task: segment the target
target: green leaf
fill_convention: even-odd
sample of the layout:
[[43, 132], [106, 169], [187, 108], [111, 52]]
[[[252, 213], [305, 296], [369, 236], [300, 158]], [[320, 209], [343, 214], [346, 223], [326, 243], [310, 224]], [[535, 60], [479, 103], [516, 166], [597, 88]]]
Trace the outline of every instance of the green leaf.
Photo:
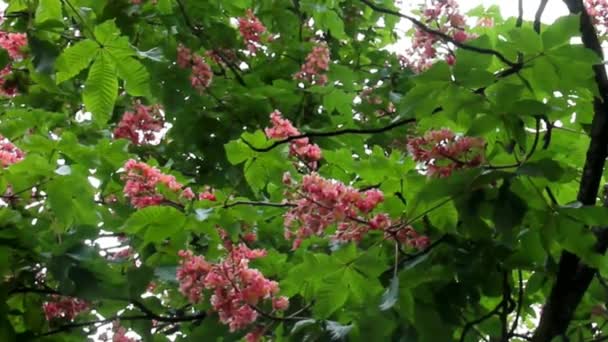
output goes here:
[[453, 201], [450, 201], [435, 209], [429, 213], [428, 217], [432, 225], [438, 229], [443, 232], [450, 232], [455, 231], [458, 219], [458, 213], [455, 206]]
[[580, 14], [575, 15], [570, 15], [561, 17], [554, 21], [553, 24], [543, 30], [542, 37], [543, 46], [546, 51], [555, 47], [569, 42], [572, 37], [580, 35]]
[[399, 277], [394, 277], [391, 281], [389, 287], [387, 288], [382, 296], [381, 302], [379, 306], [380, 310], [385, 311], [391, 308], [396, 304], [399, 297]]
[[98, 45], [92, 40], [85, 39], [76, 43], [65, 49], [61, 55], [56, 59], [55, 68], [57, 72], [56, 79], [57, 84], [61, 83], [75, 76], [87, 67], [96, 56], [99, 50]]
[[124, 81], [125, 90], [132, 96], [150, 96], [150, 77], [148, 72], [142, 63], [133, 58], [127, 58], [120, 60], [115, 60], [119, 77]]
[[62, 9], [62, 5], [60, 0], [39, 0], [38, 6], [36, 10], [35, 19], [36, 24], [40, 24], [49, 21], [55, 21], [61, 23], [63, 22]]
[[106, 123], [111, 117], [118, 92], [118, 81], [116, 73], [116, 65], [108, 55], [102, 52], [93, 63], [88, 76], [83, 94], [83, 101], [86, 109], [92, 113], [95, 120], [99, 123]]
[[[168, 206], [150, 206], [139, 210], [132, 214], [124, 224], [123, 227], [127, 233], [137, 233], [143, 229], [148, 227], [154, 230], [166, 230], [170, 229], [173, 230], [173, 227], [181, 227], [186, 223], [186, 218], [183, 213], [172, 207]], [[161, 231], [159, 235], [163, 234]]]
[[348, 94], [343, 91], [339, 89], [334, 89], [332, 92], [324, 96], [323, 104], [327, 112], [331, 114], [336, 109], [340, 114], [348, 116], [352, 116], [352, 104], [354, 97], [352, 94]]
[[141, 265], [140, 267], [132, 267], [127, 270], [126, 275], [127, 280], [128, 284], [129, 294], [131, 298], [138, 299], [141, 295], [146, 289], [150, 282], [153, 278], [153, 270], [149, 267], [145, 265]]
[[353, 325], [343, 325], [337, 322], [333, 321], [326, 321], [326, 325], [325, 325], [328, 332], [330, 332], [331, 338], [334, 340], [341, 340], [345, 338], [353, 328]]
[[344, 271], [337, 271], [323, 278], [323, 284], [316, 293], [315, 298], [315, 304], [313, 308], [313, 311], [318, 318], [328, 318], [345, 304], [349, 296], [349, 292], [348, 289], [342, 280], [343, 280]]
[[543, 177], [550, 181], [555, 182], [562, 181], [563, 178], [568, 181], [575, 177], [575, 171], [568, 168], [555, 160], [546, 158], [539, 160], [526, 162], [517, 169], [517, 174], [520, 174], [535, 177]]
[[494, 213], [494, 222], [498, 231], [507, 235], [507, 236], [511, 236], [512, 229], [521, 224], [523, 220], [527, 207], [526, 202], [510, 190], [510, 181], [505, 181], [499, 190], [499, 195], [496, 202]]

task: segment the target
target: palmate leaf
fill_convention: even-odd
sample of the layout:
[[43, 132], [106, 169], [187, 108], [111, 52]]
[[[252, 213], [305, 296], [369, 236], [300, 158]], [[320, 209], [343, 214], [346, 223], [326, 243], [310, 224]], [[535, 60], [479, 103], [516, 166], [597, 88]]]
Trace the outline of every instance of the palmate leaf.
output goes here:
[[35, 21], [38, 24], [44, 23], [48, 21], [54, 21], [60, 23], [62, 22], [62, 5], [60, 0], [40, 0], [38, 6], [36, 10]]
[[150, 96], [150, 76], [144, 65], [134, 58], [126, 58], [116, 62], [118, 75], [124, 82], [125, 89], [129, 95], [136, 96]]
[[86, 109], [92, 113], [95, 121], [99, 123], [105, 123], [110, 119], [118, 92], [118, 83], [116, 65], [109, 55], [102, 51], [94, 62], [89, 72], [85, 87], [83, 94], [83, 101]]
[[91, 40], [87, 39], [79, 42], [67, 48], [57, 59], [55, 63], [55, 67], [57, 71], [56, 78], [56, 83], [59, 84], [74, 77], [88, 66], [98, 53], [99, 49], [98, 44]]

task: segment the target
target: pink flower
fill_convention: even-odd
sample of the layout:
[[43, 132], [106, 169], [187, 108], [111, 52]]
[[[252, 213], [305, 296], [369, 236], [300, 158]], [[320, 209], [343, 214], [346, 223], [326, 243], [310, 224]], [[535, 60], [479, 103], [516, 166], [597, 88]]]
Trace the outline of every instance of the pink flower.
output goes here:
[[176, 277], [180, 283], [180, 291], [188, 298], [191, 303], [198, 303], [202, 298], [203, 289], [211, 290], [212, 294], [210, 300], [213, 310], [218, 313], [221, 322], [228, 325], [231, 331], [241, 330], [257, 320], [258, 314], [253, 307], [263, 300], [271, 300], [277, 311], [287, 309], [288, 299], [284, 297], [275, 297], [279, 290], [278, 283], [267, 279], [258, 270], [249, 268], [249, 260], [266, 256], [266, 250], [251, 249], [243, 244], [233, 246], [228, 240], [225, 245], [228, 250], [228, 256], [216, 264], [207, 263], [202, 256], [195, 256], [189, 251], [180, 251], [179, 255], [182, 260]]
[[324, 74], [329, 70], [330, 58], [330, 53], [326, 43], [321, 43], [313, 48], [306, 58], [306, 62], [301, 66], [301, 70], [294, 75], [294, 78], [300, 80], [313, 84], [323, 85], [327, 83], [327, 76]]
[[123, 327], [119, 325], [119, 322], [113, 322], [113, 327], [112, 329], [114, 333], [112, 338], [112, 342], [137, 342], [139, 341], [135, 338], [131, 338], [126, 336], [127, 330]]
[[7, 139], [0, 134], [0, 166], [6, 167], [19, 162], [23, 160], [25, 155], [23, 151], [18, 148]]
[[337, 225], [337, 230], [332, 239], [339, 241], [360, 241], [370, 229], [386, 229], [390, 223], [387, 215], [375, 217], [369, 222], [370, 214], [384, 198], [382, 192], [376, 189], [372, 189], [365, 192], [361, 192], [338, 181], [324, 179], [316, 173], [303, 176], [302, 184], [293, 184], [290, 194], [290, 203], [295, 204], [284, 216], [285, 238], [293, 241], [292, 249], [297, 249], [305, 238], [315, 235], [320, 236], [332, 225]]
[[289, 300], [288, 298], [284, 296], [279, 296], [281, 297], [275, 297], [272, 302], [273, 308], [273, 309], [277, 310], [282, 311], [287, 309], [289, 305]]
[[182, 191], [181, 196], [182, 197], [188, 200], [194, 199], [195, 195], [191, 188], [189, 186]]
[[126, 174], [122, 177], [125, 181], [125, 185], [123, 189], [124, 196], [130, 198], [131, 205], [137, 208], [142, 208], [153, 205], [159, 205], [165, 200], [164, 196], [159, 193], [156, 186], [163, 185], [173, 192], [178, 192], [183, 189], [183, 185], [176, 181], [174, 176], [162, 174], [159, 170], [144, 163], [130, 159], [125, 163], [124, 167]]
[[55, 295], [51, 295], [51, 301], [43, 303], [43, 311], [44, 311], [46, 320], [49, 321], [56, 319], [62, 319], [67, 321], [71, 321], [79, 314], [84, 311], [88, 310], [91, 306], [87, 302], [77, 298]]
[[14, 60], [21, 59], [24, 57], [23, 51], [25, 46], [27, 46], [27, 38], [26, 34], [22, 33], [14, 33], [0, 32], [0, 46], [8, 52], [10, 58]]
[[192, 51], [180, 43], [178, 46], [177, 51], [177, 65], [181, 68], [187, 68], [191, 66], [192, 56]]
[[260, 43], [262, 38], [262, 34], [266, 32], [266, 28], [265, 27], [258, 18], [254, 15], [252, 10], [248, 9], [246, 12], [246, 16], [238, 19], [238, 27], [244, 42], [248, 50], [252, 53], [256, 53], [258, 48], [258, 44]]
[[[290, 155], [305, 163], [311, 169], [316, 169], [317, 163], [322, 157], [322, 152], [318, 145], [310, 143], [308, 138], [301, 138], [290, 141]], [[281, 140], [287, 138], [301, 135], [301, 132], [293, 126], [290, 120], [283, 118], [281, 112], [275, 110], [270, 115], [270, 119], [272, 126], [265, 128], [265, 133], [268, 138]], [[287, 181], [284, 177], [283, 182]]]
[[599, 36], [605, 36], [608, 32], [608, 1], [602, 0], [584, 0], [584, 5], [588, 14], [592, 19], [597, 31]]
[[201, 93], [210, 86], [213, 78], [213, 73], [210, 67], [204, 60], [201, 56], [194, 55], [192, 62], [193, 63], [192, 70], [192, 74], [190, 79], [192, 87], [196, 89]]
[[[439, 37], [432, 33], [427, 32], [419, 28], [414, 28], [412, 47], [406, 50], [405, 54], [399, 57], [400, 62], [403, 66], [408, 68], [417, 73], [423, 72], [432, 66], [436, 61], [445, 59], [448, 64], [452, 65], [454, 61], [450, 56], [452, 52], [448, 44]], [[429, 2], [425, 2], [421, 7], [422, 16], [421, 21], [431, 28], [450, 36], [457, 42], [461, 43], [473, 37], [466, 33], [466, 19], [459, 11], [458, 5], [455, 1], [447, 0], [432, 0]]]
[[465, 32], [461, 30], [457, 30], [454, 34], [453, 37], [456, 42], [461, 43], [462, 43], [469, 39], [469, 35]]
[[162, 108], [160, 105], [148, 106], [143, 105], [139, 102], [136, 102], [134, 108], [134, 112], [126, 111], [114, 131], [114, 137], [117, 139], [123, 138], [128, 139], [135, 145], [140, 145], [152, 143], [156, 139], [156, 135], [160, 133], [164, 126], [164, 120], [161, 112]]
[[412, 156], [415, 161], [422, 163], [426, 168], [428, 176], [437, 176], [442, 177], [449, 176], [454, 169], [470, 168], [480, 166], [484, 159], [483, 152], [485, 144], [484, 139], [473, 137], [461, 137], [457, 136], [451, 131], [447, 129], [428, 131], [421, 137], [410, 138], [407, 144], [408, 151]]

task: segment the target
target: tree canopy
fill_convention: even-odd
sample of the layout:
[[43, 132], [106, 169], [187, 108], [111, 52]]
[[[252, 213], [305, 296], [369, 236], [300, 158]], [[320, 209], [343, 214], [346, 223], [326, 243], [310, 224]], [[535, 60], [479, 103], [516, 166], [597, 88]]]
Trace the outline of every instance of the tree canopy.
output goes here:
[[542, 0], [534, 21], [524, 21], [521, 0], [519, 17], [503, 18], [496, 6], [462, 12], [455, 0], [427, 0], [409, 14], [397, 1], [378, 0], [8, 0], [0, 30], [0, 341], [9, 341], [295, 341], [600, 341], [608, 339], [608, 257], [608, 198], [604, 168], [608, 150], [608, 82], [601, 45], [608, 33], [608, 3], [603, 0], [563, 0], [571, 13], [546, 26], [540, 21], [548, 0]]

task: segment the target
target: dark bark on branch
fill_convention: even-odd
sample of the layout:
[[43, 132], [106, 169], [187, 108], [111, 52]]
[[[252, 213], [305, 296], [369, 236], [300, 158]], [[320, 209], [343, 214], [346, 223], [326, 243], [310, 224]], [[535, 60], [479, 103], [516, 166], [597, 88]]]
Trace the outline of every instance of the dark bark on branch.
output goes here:
[[544, 11], [548, 2], [548, 0], [541, 0], [540, 4], [535, 15], [535, 18], [533, 26], [535, 32], [540, 33], [541, 25], [541, 18]]
[[[560, 259], [557, 277], [546, 304], [543, 309], [539, 325], [531, 341], [540, 342], [550, 341], [555, 337], [565, 333], [576, 309], [593, 278], [597, 270], [586, 265], [574, 254], [564, 251]], [[596, 80], [601, 98], [594, 99], [594, 115], [590, 137], [591, 139], [587, 154], [577, 198], [583, 205], [595, 205], [606, 158], [608, 154], [608, 80], [603, 65], [593, 65]], [[585, 46], [598, 54], [603, 59], [601, 46], [591, 20], [584, 8], [582, 0], [564, 0], [571, 13], [581, 14], [581, 26], [582, 40]], [[608, 229], [600, 229], [597, 234], [598, 242], [596, 251], [603, 254], [608, 246]]]
[[327, 137], [338, 136], [346, 134], [369, 134], [380, 133], [417, 121], [413, 117], [396, 121], [386, 126], [375, 128], [367, 128], [363, 129], [349, 128], [327, 132], [311, 132], [289, 137], [285, 139], [279, 140], [266, 147], [256, 147], [244, 139], [240, 138], [248, 147], [257, 152], [266, 152], [272, 150], [278, 146], [298, 139], [316, 137]]
[[520, 28], [523, 24], [523, 17], [524, 13], [523, 8], [523, 0], [518, 0], [518, 17], [516, 23], [516, 27]]
[[406, 19], [425, 32], [435, 35], [443, 40], [451, 43], [460, 48], [483, 54], [494, 55], [503, 63], [511, 67], [518, 67], [521, 63], [509, 61], [502, 53], [495, 50], [477, 47], [462, 43], [455, 40], [448, 35], [438, 30], [435, 30], [429, 27], [417, 19], [413, 17], [375, 4], [373, 0], [359, 0], [363, 3], [375, 11], [378, 12], [396, 16]]

